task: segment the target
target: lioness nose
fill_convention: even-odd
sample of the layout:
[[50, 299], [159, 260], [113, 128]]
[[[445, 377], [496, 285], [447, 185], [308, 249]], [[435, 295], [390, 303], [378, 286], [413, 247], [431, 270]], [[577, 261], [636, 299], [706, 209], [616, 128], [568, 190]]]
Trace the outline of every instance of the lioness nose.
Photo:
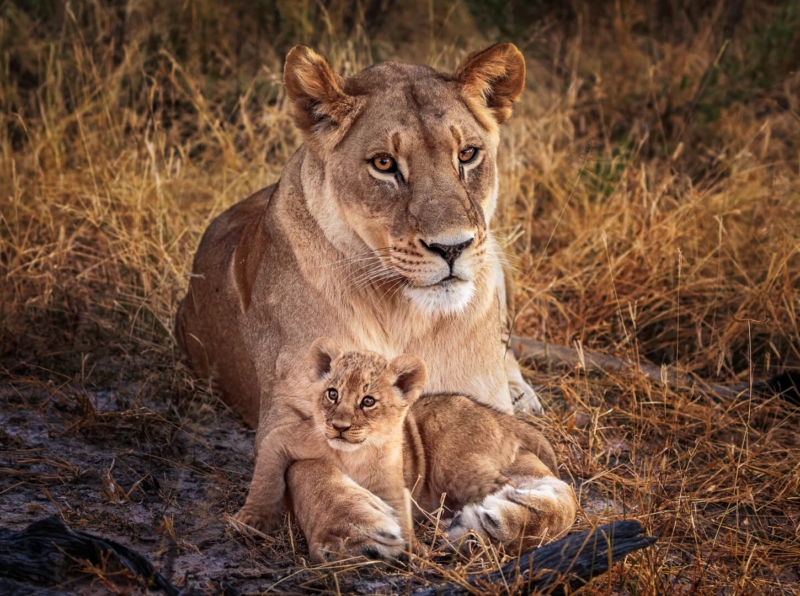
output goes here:
[[454, 244], [446, 244], [434, 243], [428, 244], [423, 241], [420, 242], [430, 251], [442, 257], [452, 269], [453, 264], [463, 252], [465, 250], [473, 243], [474, 238], [470, 238], [470, 239], [460, 243]]
[[347, 421], [332, 421], [332, 425], [334, 429], [340, 432], [345, 432], [350, 429], [351, 423]]

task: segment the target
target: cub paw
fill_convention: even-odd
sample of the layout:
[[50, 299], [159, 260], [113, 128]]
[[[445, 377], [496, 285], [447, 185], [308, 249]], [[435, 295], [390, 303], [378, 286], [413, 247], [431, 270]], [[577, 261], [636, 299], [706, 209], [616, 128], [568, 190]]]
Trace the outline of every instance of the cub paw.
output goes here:
[[266, 513], [249, 508], [245, 505], [234, 517], [236, 521], [241, 523], [262, 533], [267, 534], [272, 532], [278, 528], [283, 520], [283, 514], [276, 512]]
[[402, 529], [395, 517], [393, 510], [380, 499], [371, 498], [359, 503], [351, 504], [346, 520], [341, 520], [336, 525], [326, 529], [325, 533], [311, 538], [309, 542], [311, 560], [315, 563], [330, 561], [340, 557], [361, 556], [371, 559], [398, 559], [407, 548]]

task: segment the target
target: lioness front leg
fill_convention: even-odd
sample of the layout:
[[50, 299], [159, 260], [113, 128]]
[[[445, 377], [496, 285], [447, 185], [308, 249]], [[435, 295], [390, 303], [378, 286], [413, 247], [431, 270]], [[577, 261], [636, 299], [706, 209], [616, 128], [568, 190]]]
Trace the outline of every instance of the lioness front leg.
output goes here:
[[512, 352], [508, 350], [505, 355], [505, 364], [512, 401], [515, 409], [527, 413], [531, 412], [539, 414], [543, 412], [543, 408], [540, 400], [534, 389], [526, 382], [522, 375], [519, 363]]
[[287, 477], [293, 513], [308, 543], [311, 561], [317, 563], [343, 555], [361, 555], [371, 558], [390, 558], [399, 556], [406, 548], [406, 541], [396, 512], [378, 497], [360, 486], [334, 466], [321, 460], [307, 460], [293, 463], [288, 470]]

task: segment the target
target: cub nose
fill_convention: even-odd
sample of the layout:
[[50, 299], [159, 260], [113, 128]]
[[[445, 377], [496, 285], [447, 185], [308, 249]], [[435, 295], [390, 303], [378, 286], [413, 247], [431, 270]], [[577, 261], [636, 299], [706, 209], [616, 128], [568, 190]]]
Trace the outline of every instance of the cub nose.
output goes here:
[[434, 243], [428, 244], [421, 240], [420, 242], [430, 251], [442, 257], [451, 269], [458, 258], [473, 242], [475, 238], [471, 238], [463, 242], [455, 244], [448, 244]]
[[336, 430], [340, 432], [345, 432], [351, 428], [351, 423], [348, 421], [332, 421], [331, 426]]

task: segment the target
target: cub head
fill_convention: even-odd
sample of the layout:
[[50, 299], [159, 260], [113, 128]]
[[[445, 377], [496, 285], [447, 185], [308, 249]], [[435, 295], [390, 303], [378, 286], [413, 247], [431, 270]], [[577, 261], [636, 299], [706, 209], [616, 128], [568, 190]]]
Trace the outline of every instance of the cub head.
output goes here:
[[427, 368], [418, 356], [404, 355], [390, 361], [372, 352], [344, 352], [333, 339], [320, 338], [313, 342], [309, 352], [310, 372], [313, 390], [315, 422], [324, 433], [330, 446], [338, 450], [354, 451], [367, 444], [378, 445], [402, 433], [402, 425], [410, 405], [417, 400], [427, 380]]
[[514, 44], [498, 44], [468, 56], [453, 73], [442, 73], [425, 66], [384, 62], [345, 79], [337, 75], [323, 58], [306, 47], [296, 46], [287, 56], [283, 77], [295, 122], [304, 135], [308, 151], [301, 178], [309, 208], [327, 237], [359, 270], [348, 279], [356, 287], [373, 283], [384, 287], [384, 295], [403, 295], [426, 313], [451, 313], [464, 309], [471, 300], [477, 286], [490, 276], [492, 244], [488, 225], [498, 200], [496, 156], [500, 125], [510, 117], [513, 103], [524, 89], [526, 62]]

